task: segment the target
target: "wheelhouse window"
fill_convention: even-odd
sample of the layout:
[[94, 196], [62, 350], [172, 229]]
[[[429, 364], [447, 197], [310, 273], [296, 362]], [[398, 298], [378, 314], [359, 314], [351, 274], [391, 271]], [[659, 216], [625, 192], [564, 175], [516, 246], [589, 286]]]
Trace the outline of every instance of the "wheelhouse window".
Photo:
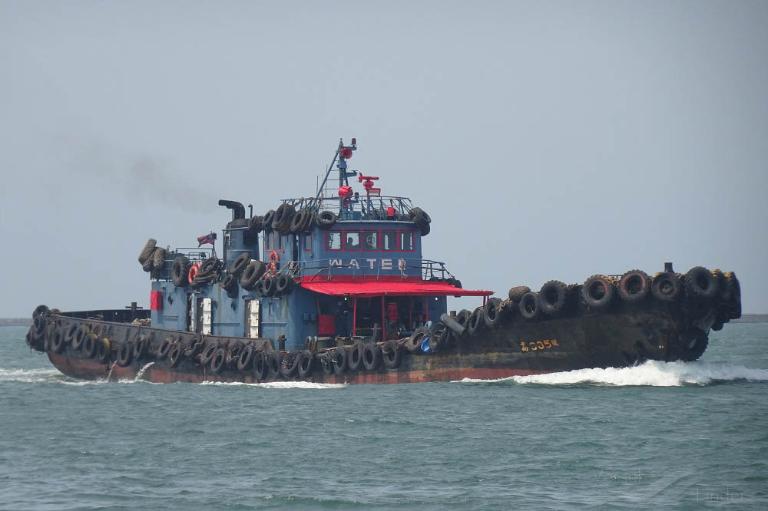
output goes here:
[[364, 238], [364, 244], [363, 246], [364, 250], [369, 251], [378, 250], [378, 232], [366, 232], [362, 233]]
[[327, 239], [327, 248], [330, 250], [341, 250], [341, 239], [342, 232], [329, 232]]
[[303, 238], [303, 249], [306, 251], [311, 251], [312, 249], [312, 235], [310, 234], [305, 234]]
[[400, 232], [400, 249], [403, 251], [412, 251], [414, 247], [413, 232]]
[[382, 245], [382, 249], [385, 251], [391, 251], [396, 250], [396, 236], [395, 232], [391, 231], [384, 231], [381, 233]]
[[356, 232], [346, 232], [345, 235], [346, 239], [345, 248], [348, 250], [360, 250], [360, 233]]

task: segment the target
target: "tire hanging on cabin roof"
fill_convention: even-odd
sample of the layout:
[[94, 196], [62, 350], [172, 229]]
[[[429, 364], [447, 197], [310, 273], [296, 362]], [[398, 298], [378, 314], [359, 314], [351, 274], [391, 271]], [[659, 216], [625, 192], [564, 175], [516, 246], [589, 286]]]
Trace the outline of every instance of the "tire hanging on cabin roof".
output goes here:
[[322, 229], [329, 229], [336, 223], [337, 219], [337, 215], [333, 212], [328, 210], [324, 210], [317, 215], [316, 219], [318, 226]]
[[264, 231], [271, 231], [275, 215], [275, 210], [268, 210], [262, 218], [262, 225]]
[[301, 233], [304, 229], [304, 225], [306, 222], [307, 217], [308, 209], [301, 209], [295, 214], [291, 220], [290, 227], [290, 232], [295, 233]]
[[180, 255], [175, 258], [171, 268], [171, 279], [175, 286], [180, 287], [184, 287], [188, 286], [189, 282], [188, 276], [189, 272], [189, 260], [187, 257]]
[[258, 235], [263, 229], [263, 217], [259, 216], [252, 216], [249, 221], [248, 226], [243, 235], [244, 242], [247, 244], [254, 244], [258, 242]]
[[227, 273], [223, 279], [219, 284], [220, 286], [226, 293], [230, 298], [235, 298], [237, 294], [237, 286], [238, 280], [234, 275]]
[[144, 271], [148, 273], [152, 272], [154, 268], [153, 263], [153, 259], [151, 255], [142, 265], [143, 272]]
[[250, 251], [244, 251], [229, 265], [228, 270], [229, 274], [233, 275], [235, 278], [239, 278], [243, 272], [249, 264], [251, 260], [251, 255]]
[[261, 261], [257, 259], [253, 259], [248, 265], [243, 272], [240, 278], [240, 286], [244, 289], [249, 290], [253, 290], [259, 280], [264, 274], [266, 270], [266, 265]]
[[272, 223], [272, 229], [284, 234], [288, 234], [290, 232], [291, 222], [296, 212], [294, 206], [288, 203], [283, 203], [278, 208], [275, 213]]
[[275, 280], [274, 287], [274, 295], [281, 295], [286, 294], [290, 292], [293, 286], [294, 282], [292, 277], [284, 273], [282, 273], [273, 280]]
[[153, 271], [160, 272], [164, 269], [167, 252], [164, 248], [159, 247], [154, 250], [152, 257], [152, 261]]
[[138, 261], [142, 266], [152, 257], [152, 253], [155, 249], [157, 241], [154, 239], [150, 238], [145, 244], [138, 257]]

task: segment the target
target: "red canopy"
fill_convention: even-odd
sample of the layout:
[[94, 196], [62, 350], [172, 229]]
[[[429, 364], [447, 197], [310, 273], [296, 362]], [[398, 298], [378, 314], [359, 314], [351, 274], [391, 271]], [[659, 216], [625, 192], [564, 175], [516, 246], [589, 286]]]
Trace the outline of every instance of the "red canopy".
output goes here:
[[301, 283], [301, 287], [313, 292], [328, 295], [362, 297], [389, 296], [486, 296], [492, 295], [493, 291], [462, 289], [443, 281], [423, 281], [409, 280], [405, 281], [368, 280], [364, 281], [306, 281]]

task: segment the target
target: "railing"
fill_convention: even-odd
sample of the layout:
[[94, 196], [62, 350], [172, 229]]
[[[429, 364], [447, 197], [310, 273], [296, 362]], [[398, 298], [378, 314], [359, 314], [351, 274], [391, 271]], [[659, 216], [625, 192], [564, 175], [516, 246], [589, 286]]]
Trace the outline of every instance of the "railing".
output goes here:
[[400, 275], [404, 277], [414, 277], [419, 276], [423, 280], [456, 280], [454, 275], [447, 269], [444, 262], [429, 260], [423, 260], [406, 262], [404, 266], [398, 266], [396, 262], [392, 271], [382, 271], [380, 267], [372, 268], [363, 266], [359, 268], [348, 265], [331, 265], [324, 261], [315, 261], [289, 262], [280, 269], [278, 273], [288, 273], [296, 278], [303, 277], [320, 279], [333, 277], [336, 270], [336, 275], [342, 275], [352, 277], [390, 277]]
[[413, 207], [410, 199], [406, 197], [373, 195], [369, 196], [355, 194], [352, 198], [345, 199], [330, 196], [322, 197], [283, 199], [283, 202], [291, 204], [297, 209], [308, 208], [317, 211], [329, 210], [335, 212], [343, 220], [388, 220], [387, 209], [393, 207], [398, 220], [409, 220], [408, 215]]
[[192, 262], [204, 261], [204, 260], [213, 256], [214, 252], [214, 248], [201, 247], [197, 248], [193, 247], [181, 247], [169, 252], [166, 261], [168, 260], [173, 261], [177, 255], [184, 255]]
[[422, 278], [424, 280], [442, 280], [455, 279], [455, 276], [449, 271], [447, 269], [444, 262], [429, 260], [421, 260], [421, 264], [420, 266]]

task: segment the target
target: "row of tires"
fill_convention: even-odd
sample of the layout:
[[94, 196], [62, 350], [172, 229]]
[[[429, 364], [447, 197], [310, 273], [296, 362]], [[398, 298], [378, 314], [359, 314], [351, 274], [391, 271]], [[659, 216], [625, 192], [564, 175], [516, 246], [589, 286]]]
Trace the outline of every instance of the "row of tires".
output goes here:
[[107, 332], [98, 325], [94, 326], [87, 323], [75, 323], [65, 324], [47, 319], [47, 315], [39, 314], [36, 318], [28, 342], [32, 346], [36, 337], [43, 340], [42, 350], [63, 353], [67, 348], [84, 356], [106, 363], [115, 362], [118, 366], [125, 367], [137, 363], [163, 360], [172, 368], [176, 368], [186, 359], [204, 368], [211, 374], [218, 374], [227, 369], [253, 373], [257, 380], [266, 381], [280, 377], [306, 379], [316, 367], [320, 369], [327, 375], [339, 375], [361, 371], [376, 371], [382, 368], [393, 369], [399, 366], [401, 358], [401, 350], [397, 340], [383, 343], [361, 342], [316, 353], [306, 350], [283, 352], [263, 349], [263, 345], [238, 341], [204, 341], [185, 342], [179, 335], [170, 335], [154, 346], [151, 334], [142, 334], [137, 337], [114, 346]]
[[713, 328], [719, 330], [725, 322], [741, 316], [740, 283], [732, 272], [710, 271], [702, 267], [694, 267], [683, 275], [670, 272], [658, 273], [652, 278], [640, 270], [630, 270], [618, 278], [601, 275], [590, 276], [582, 285], [568, 285], [556, 280], [545, 283], [537, 293], [526, 286], [513, 287], [509, 291], [507, 300], [492, 298], [483, 306], [470, 311], [462, 310], [453, 319], [457, 327], [450, 329], [440, 322], [431, 329], [417, 329], [404, 344], [411, 351], [435, 351], [449, 343], [453, 339], [464, 334], [475, 335], [484, 328], [493, 329], [505, 320], [510, 320], [519, 315], [524, 320], [531, 321], [547, 317], [556, 317], [576, 308], [579, 302], [589, 311], [605, 311], [619, 302], [627, 304], [639, 305], [650, 299], [669, 304], [675, 304], [686, 298], [690, 305], [708, 306], [716, 305], [717, 316]]
[[[210, 257], [199, 263], [193, 263], [184, 255], [176, 256], [171, 266], [170, 273], [171, 281], [178, 287], [189, 287], [197, 288], [218, 282], [221, 288], [225, 290], [230, 297], [237, 297], [238, 285], [248, 291], [255, 291], [258, 296], [281, 296], [290, 292], [295, 284], [292, 276], [286, 272], [276, 273], [276, 267], [270, 268], [272, 261], [268, 264], [256, 259], [252, 259], [250, 252], [246, 251], [240, 254], [225, 270], [223, 261], [215, 257]], [[156, 240], [149, 238], [138, 259], [147, 261], [145, 268], [149, 271], [162, 270], [167, 252], [163, 249], [156, 246]]]
[[[270, 210], [262, 216], [254, 216], [249, 219], [239, 219], [230, 223], [230, 227], [246, 227], [245, 237], [247, 242], [255, 242], [258, 234], [263, 231], [276, 231], [284, 234], [309, 232], [316, 225], [322, 229], [330, 229], [338, 220], [337, 214], [330, 210], [318, 211], [311, 207], [303, 208], [297, 210], [295, 206], [287, 202], [282, 204], [275, 210]], [[414, 207], [408, 213], [407, 217], [401, 218], [415, 223], [422, 235], [427, 235], [430, 231], [431, 218], [422, 208]]]

